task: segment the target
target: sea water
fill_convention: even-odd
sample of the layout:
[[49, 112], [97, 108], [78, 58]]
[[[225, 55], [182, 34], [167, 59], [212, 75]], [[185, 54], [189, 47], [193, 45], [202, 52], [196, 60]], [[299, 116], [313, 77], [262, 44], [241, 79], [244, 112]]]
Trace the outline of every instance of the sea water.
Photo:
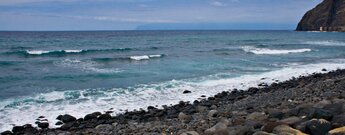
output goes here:
[[[314, 73], [326, 68], [327, 71], [345, 68], [345, 33], [338, 33], [279, 31], [95, 31], [61, 32], [0, 32], [0, 131], [10, 129], [13, 125], [34, 124], [36, 118], [40, 116], [46, 116], [53, 128], [58, 114], [69, 114], [78, 117], [97, 111], [114, 110], [113, 115], [129, 110], [144, 108], [148, 106], [156, 106], [175, 104], [181, 101], [193, 101], [199, 99], [201, 95], [211, 96], [219, 92], [231, 90], [235, 88], [244, 90], [264, 82], [269, 84], [274, 82], [287, 80], [291, 78]], [[190, 90], [193, 94], [183, 94], [183, 90]]]

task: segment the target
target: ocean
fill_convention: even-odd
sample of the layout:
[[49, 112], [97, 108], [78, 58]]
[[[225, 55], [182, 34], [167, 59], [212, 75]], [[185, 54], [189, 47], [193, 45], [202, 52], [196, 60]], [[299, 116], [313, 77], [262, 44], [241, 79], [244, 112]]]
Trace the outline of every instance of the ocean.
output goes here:
[[[202, 95], [211, 96], [219, 92], [235, 89], [244, 90], [262, 83], [270, 84], [274, 82], [279, 82], [303, 75], [345, 68], [345, 33], [329, 32], [262, 31], [102, 31], [56, 32], [13, 32], [7, 31], [0, 34], [0, 131], [11, 129], [11, 124], [20, 125], [29, 123], [34, 124], [37, 117], [44, 116], [49, 120], [50, 126], [54, 127], [56, 117], [60, 114], [70, 114], [77, 117], [81, 117], [88, 113], [98, 111], [102, 112], [110, 110], [114, 111], [113, 115], [124, 112], [149, 106], [157, 106], [175, 104], [181, 101], [192, 101], [200, 99]], [[190, 90], [191, 94], [182, 94], [186, 90]]]

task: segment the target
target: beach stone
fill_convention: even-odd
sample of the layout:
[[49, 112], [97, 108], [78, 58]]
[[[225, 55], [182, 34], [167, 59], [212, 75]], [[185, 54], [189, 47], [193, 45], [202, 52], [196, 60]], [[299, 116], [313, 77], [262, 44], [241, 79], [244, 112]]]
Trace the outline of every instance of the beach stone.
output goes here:
[[68, 114], [64, 114], [66, 115], [59, 115], [57, 119], [62, 121], [64, 123], [72, 122], [78, 120], [76, 118]]
[[253, 129], [252, 127], [246, 126], [236, 126], [234, 127], [229, 127], [228, 129], [229, 135], [243, 135], [252, 134], [254, 133], [250, 133]]
[[268, 118], [268, 117], [265, 113], [259, 112], [255, 112], [250, 114], [245, 118], [248, 120], [258, 121], [262, 121]]
[[331, 122], [333, 127], [341, 127], [345, 126], [345, 114], [341, 114], [343, 115], [338, 115], [334, 116]]
[[305, 133], [307, 133], [306, 126], [306, 125], [308, 121], [304, 121], [304, 122], [299, 123], [295, 125], [295, 127], [296, 129], [301, 131]]
[[113, 117], [111, 115], [106, 113], [107, 114], [103, 114], [98, 117], [98, 120], [104, 120], [111, 119]]
[[327, 105], [331, 104], [331, 101], [327, 100], [323, 100], [319, 102], [314, 105], [314, 107], [318, 108], [322, 108], [326, 106]]
[[330, 112], [326, 110], [322, 109], [317, 109], [314, 111], [313, 118], [320, 119], [331, 120], [333, 116], [334, 115]]
[[284, 123], [288, 125], [293, 125], [297, 123], [299, 123], [303, 121], [301, 118], [294, 116], [278, 121]]
[[178, 118], [181, 122], [185, 123], [189, 123], [191, 121], [192, 117], [183, 113], [184, 112], [180, 112], [178, 116]]
[[208, 117], [210, 118], [215, 117], [218, 115], [218, 111], [216, 110], [210, 110], [208, 113]]
[[107, 124], [103, 124], [96, 126], [95, 129], [98, 134], [112, 134], [114, 127], [114, 126]]
[[93, 119], [97, 119], [97, 116], [99, 116], [93, 113], [91, 114], [89, 114], [85, 115], [84, 119], [85, 121]]
[[306, 130], [312, 134], [315, 135], [325, 135], [330, 130], [332, 126], [331, 123], [326, 120], [322, 119], [313, 119], [309, 121], [306, 124]]
[[185, 132], [179, 135], [198, 135], [200, 134], [195, 131], [187, 131], [189, 132]]
[[62, 130], [67, 130], [74, 126], [75, 122], [67, 122], [69, 123], [65, 123], [59, 128]]
[[64, 123], [60, 121], [59, 121], [54, 124], [56, 125], [62, 125]]
[[329, 135], [345, 135], [345, 126], [343, 127], [337, 128], [329, 131], [328, 134]]
[[186, 90], [182, 92], [184, 93], [182, 94], [187, 94], [192, 92], [188, 90]]
[[206, 112], [208, 109], [208, 107], [202, 106], [197, 106], [196, 109], [198, 112]]
[[229, 135], [229, 132], [227, 128], [227, 125], [221, 122], [218, 122], [217, 124], [210, 128], [206, 130], [205, 129], [205, 134], [208, 135]]
[[263, 131], [259, 131], [257, 132], [256, 132], [252, 135], [274, 135], [276, 134], [270, 133], [265, 132]]
[[267, 132], [272, 133], [274, 128], [281, 125], [285, 125], [285, 123], [279, 122], [268, 122], [262, 127], [262, 131], [263, 131]]
[[334, 114], [338, 114], [342, 113], [343, 109], [343, 104], [341, 103], [335, 103], [333, 104], [326, 105], [324, 106], [326, 107], [322, 108]]
[[292, 128], [287, 125], [281, 125], [279, 126], [278, 126], [273, 129], [273, 133], [275, 134], [282, 135], [308, 135], [298, 130]]
[[13, 135], [13, 133], [12, 132], [7, 130], [8, 131], [1, 132], [1, 135]]
[[270, 112], [268, 118], [273, 118], [282, 119], [284, 117], [284, 113], [279, 111], [273, 111], [275, 112]]
[[15, 126], [12, 128], [12, 132], [15, 134], [23, 132], [24, 128], [23, 126]]
[[41, 122], [37, 124], [39, 128], [40, 128], [44, 129], [49, 127], [49, 123], [45, 122]]

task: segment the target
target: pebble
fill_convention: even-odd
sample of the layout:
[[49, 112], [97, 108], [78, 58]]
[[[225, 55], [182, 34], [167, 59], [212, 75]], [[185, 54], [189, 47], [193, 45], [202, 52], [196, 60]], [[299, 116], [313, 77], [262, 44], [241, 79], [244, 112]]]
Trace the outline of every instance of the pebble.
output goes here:
[[331, 123], [326, 120], [322, 119], [313, 119], [309, 121], [306, 124], [306, 130], [310, 132], [311, 134], [316, 135], [323, 135], [327, 134], [329, 130], [331, 130], [332, 125], [331, 124]]

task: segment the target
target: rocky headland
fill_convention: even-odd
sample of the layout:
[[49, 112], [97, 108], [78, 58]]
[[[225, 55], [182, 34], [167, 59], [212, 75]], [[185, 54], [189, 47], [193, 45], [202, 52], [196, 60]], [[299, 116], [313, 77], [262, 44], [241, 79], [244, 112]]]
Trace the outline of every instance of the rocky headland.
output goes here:
[[[274, 83], [269, 86], [265, 84], [261, 84], [256, 88], [250, 88], [247, 90], [230, 90], [222, 92], [212, 97], [205, 98], [201, 100], [197, 100], [192, 103], [184, 102], [171, 106], [165, 106], [161, 109], [151, 106], [144, 110], [139, 110], [128, 112], [114, 116], [109, 115], [110, 112], [96, 112], [86, 115], [82, 118], [76, 118], [67, 114], [57, 116], [59, 128], [49, 128], [48, 120], [43, 116], [38, 118], [35, 127], [29, 124], [21, 126], [14, 126], [12, 130], [1, 133], [2, 135], [19, 134], [43, 134], [52, 135], [93, 134], [100, 134], [163, 135], [173, 134], [180, 135], [249, 135], [253, 134], [258, 135], [303, 135], [307, 134], [318, 135], [345, 135], [345, 70], [337, 70], [325, 74], [317, 73], [305, 77], [293, 78], [289, 81]], [[189, 91], [184, 94], [194, 94]]]
[[309, 11], [304, 15], [302, 19], [299, 23], [296, 29], [298, 31], [334, 31], [345, 32], [345, 0], [325, 0], [320, 4], [316, 6], [316, 7]]

